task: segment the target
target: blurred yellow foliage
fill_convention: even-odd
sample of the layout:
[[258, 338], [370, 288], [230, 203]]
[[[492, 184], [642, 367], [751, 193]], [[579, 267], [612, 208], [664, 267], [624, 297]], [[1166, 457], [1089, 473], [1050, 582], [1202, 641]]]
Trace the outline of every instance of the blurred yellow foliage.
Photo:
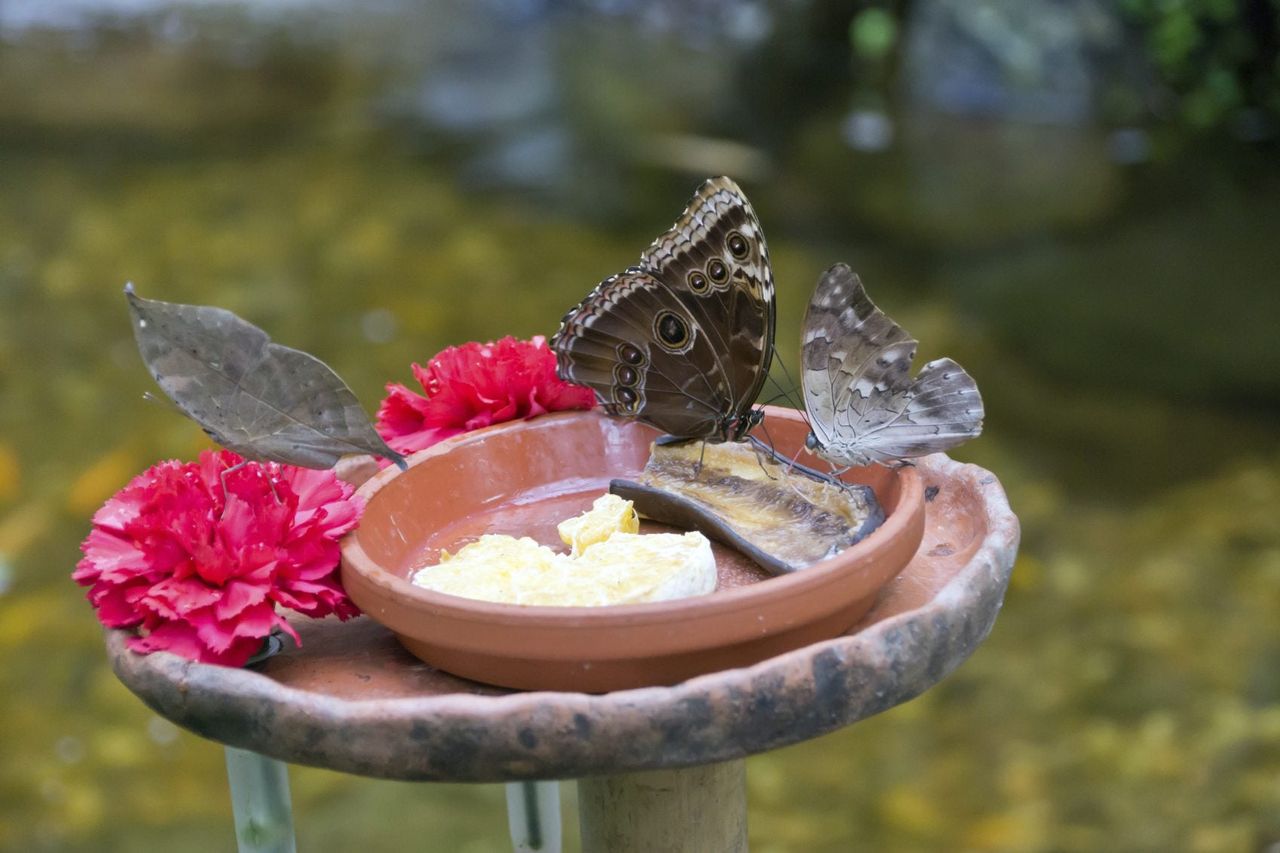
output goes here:
[[92, 750], [95, 758], [105, 766], [125, 768], [143, 766], [153, 750], [142, 729], [134, 726], [115, 726], [108, 728], [101, 728], [93, 733]]
[[0, 503], [11, 501], [17, 496], [21, 485], [21, 466], [17, 455], [11, 447], [5, 444], [0, 444]]
[[963, 834], [963, 848], [974, 850], [1003, 850], [1016, 851], [1033, 849], [1035, 834], [1020, 815], [1010, 812], [1005, 812], [984, 817], [969, 825]]
[[119, 447], [104, 454], [86, 468], [73, 482], [67, 492], [66, 506], [69, 511], [80, 516], [90, 516], [104, 501], [121, 488], [139, 472], [139, 464], [135, 453], [125, 447]]
[[59, 821], [67, 835], [82, 837], [89, 835], [101, 824], [105, 811], [105, 803], [101, 790], [93, 783], [79, 782], [67, 786], [59, 813]]
[[47, 624], [50, 613], [57, 609], [61, 597], [56, 590], [46, 590], [41, 592], [7, 598], [4, 607], [0, 608], [0, 649], [7, 650], [19, 648], [34, 639]]
[[902, 784], [888, 789], [880, 798], [878, 809], [885, 822], [913, 836], [928, 838], [944, 833], [947, 823], [943, 815], [938, 809], [934, 801], [916, 785]]
[[1010, 580], [1010, 589], [1018, 591], [1031, 590], [1040, 585], [1044, 571], [1043, 563], [1033, 555], [1024, 552], [1019, 554]]
[[47, 505], [33, 502], [19, 507], [11, 513], [0, 519], [0, 552], [13, 556], [17, 555], [38, 538], [48, 529], [52, 514]]

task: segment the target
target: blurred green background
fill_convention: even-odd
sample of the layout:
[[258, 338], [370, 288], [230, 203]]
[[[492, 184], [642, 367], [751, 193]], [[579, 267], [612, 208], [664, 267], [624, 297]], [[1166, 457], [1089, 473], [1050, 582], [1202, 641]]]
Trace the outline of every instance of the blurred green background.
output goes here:
[[[432, 2], [0, 0], [0, 752], [0, 849], [228, 851], [234, 843], [221, 749], [155, 717], [110, 675], [93, 612], [68, 577], [93, 510], [134, 474], [162, 457], [192, 457], [204, 441], [194, 425], [141, 397], [153, 387], [135, 352], [120, 287], [129, 279], [148, 297], [223, 305], [335, 366], [372, 412], [387, 381], [409, 381], [409, 364], [465, 340], [546, 333], [597, 280], [632, 263], [707, 175], [730, 173], [748, 190], [770, 238], [779, 295], [779, 353], [794, 367], [803, 306], [820, 270], [841, 259], [860, 271], [875, 299], [921, 340], [921, 360], [951, 354], [979, 379], [987, 404], [986, 434], [953, 454], [996, 471], [1025, 527], [1008, 601], [988, 642], [951, 678], [915, 701], [839, 733], [748, 761], [753, 851], [942, 850], [1280, 850], [1280, 272], [1280, 4], [1272, 0], [902, 0], [898, 2]], [[301, 850], [508, 850], [501, 786], [407, 785], [294, 767], [291, 778]], [[576, 845], [571, 785], [565, 786], [567, 833]]]

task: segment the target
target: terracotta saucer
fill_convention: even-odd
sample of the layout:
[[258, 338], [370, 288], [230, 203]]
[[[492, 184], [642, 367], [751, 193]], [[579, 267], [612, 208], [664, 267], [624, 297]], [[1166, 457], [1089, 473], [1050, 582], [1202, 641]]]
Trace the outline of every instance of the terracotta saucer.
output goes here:
[[[744, 666], [843, 633], [868, 611], [881, 587], [902, 570], [920, 545], [924, 528], [924, 491], [916, 468], [872, 467], [847, 471], [845, 480], [871, 485], [886, 512], [886, 522], [868, 538], [832, 558], [791, 575], [772, 577], [733, 551], [715, 546], [720, 586], [709, 595], [675, 601], [594, 608], [516, 606], [477, 601], [424, 590], [407, 580], [416, 568], [486, 532], [524, 535], [561, 549], [555, 523], [588, 507], [614, 477], [634, 477], [644, 465], [655, 429], [593, 412], [573, 412], [499, 425], [446, 441], [411, 457], [409, 471], [384, 470], [359, 488], [368, 505], [360, 526], [342, 541], [342, 579], [349, 594], [369, 616], [390, 628], [413, 655], [443, 670], [482, 682], [524, 689], [598, 692], [679, 682], [696, 675]], [[779, 451], [792, 455], [802, 446], [808, 429], [796, 411], [770, 407], [764, 425]]]

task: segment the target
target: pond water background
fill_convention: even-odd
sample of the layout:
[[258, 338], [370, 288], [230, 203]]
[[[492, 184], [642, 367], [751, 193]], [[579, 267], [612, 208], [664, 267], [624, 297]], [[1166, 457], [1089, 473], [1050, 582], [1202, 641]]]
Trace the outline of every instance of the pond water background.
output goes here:
[[[1146, 32], [1104, 3], [903, 2], [893, 16], [845, 3], [374, 3], [359, 10], [301, 0], [257, 4], [0, 1], [0, 690], [0, 849], [226, 851], [233, 843], [221, 748], [159, 720], [110, 675], [92, 612], [68, 577], [93, 510], [133, 475], [161, 457], [192, 457], [205, 442], [193, 424], [141, 398], [153, 386], [136, 355], [120, 287], [129, 279], [148, 297], [225, 306], [331, 363], [373, 411], [387, 381], [409, 381], [409, 365], [463, 340], [553, 333], [563, 312], [668, 226], [702, 177], [727, 172], [745, 185], [768, 233], [779, 294], [779, 353], [794, 368], [802, 309], [820, 270], [839, 260], [856, 267], [876, 300], [922, 340], [920, 360], [951, 354], [978, 378], [987, 404], [986, 434], [953, 454], [996, 471], [1024, 525], [1023, 545], [1004, 609], [989, 640], [954, 676], [915, 701], [841, 732], [748, 761], [752, 850], [1257, 850], [1280, 844], [1280, 316], [1280, 170], [1273, 111], [1240, 107], [1221, 121], [1174, 121], [1178, 100], [1143, 73]], [[291, 773], [301, 850], [508, 850], [501, 787], [388, 783], [297, 767]], [[566, 830], [573, 836], [572, 786], [566, 786]]]

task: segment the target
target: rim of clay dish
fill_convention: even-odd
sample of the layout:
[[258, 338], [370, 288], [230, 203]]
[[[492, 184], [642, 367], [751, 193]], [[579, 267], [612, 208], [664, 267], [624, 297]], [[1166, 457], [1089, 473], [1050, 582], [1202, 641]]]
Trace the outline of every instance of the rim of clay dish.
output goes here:
[[[366, 580], [395, 595], [410, 599], [428, 610], [449, 611], [451, 618], [547, 625], [570, 623], [579, 625], [681, 622], [693, 615], [709, 615], [738, 610], [758, 599], [777, 600], [812, 593], [813, 588], [839, 583], [856, 562], [862, 567], [874, 565], [923, 514], [923, 484], [917, 469], [909, 464], [889, 471], [899, 482], [898, 500], [879, 528], [860, 542], [831, 557], [799, 571], [700, 596], [663, 601], [595, 607], [505, 604], [445, 594], [419, 587], [378, 564], [364, 550], [359, 541], [359, 527], [344, 537], [341, 546], [343, 561]], [[547, 428], [556, 421], [577, 418], [607, 418], [602, 412], [591, 410], [547, 414], [534, 419], [508, 422], [452, 437], [407, 458], [410, 470], [431, 459], [504, 432]], [[390, 465], [356, 490], [366, 500], [366, 513], [381, 490], [397, 477], [408, 473]], [[801, 414], [795, 409], [765, 406], [767, 418], [804, 423]]]

